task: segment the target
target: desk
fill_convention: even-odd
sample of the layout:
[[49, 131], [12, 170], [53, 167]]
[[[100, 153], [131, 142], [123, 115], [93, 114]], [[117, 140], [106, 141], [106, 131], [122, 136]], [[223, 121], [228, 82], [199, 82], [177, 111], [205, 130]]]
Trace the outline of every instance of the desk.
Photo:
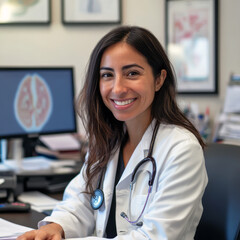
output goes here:
[[31, 210], [30, 212], [26, 213], [0, 213], [0, 218], [7, 220], [13, 223], [14, 223], [28, 227], [36, 229], [37, 227], [38, 222], [43, 219], [46, 215], [42, 213], [38, 212], [34, 211], [36, 210]]
[[[24, 191], [31, 190], [29, 191], [36, 190], [40, 190], [49, 196], [54, 198], [58, 200], [62, 200], [63, 191], [67, 185], [79, 172], [83, 163], [79, 162], [75, 166], [71, 168], [66, 168], [66, 171], [58, 171], [58, 169], [52, 169], [41, 171], [36, 171], [32, 172], [28, 171], [17, 172], [17, 186], [14, 190], [14, 196], [16, 197]], [[29, 211], [31, 212], [25, 213], [0, 213], [0, 218], [4, 219], [17, 224], [36, 229], [39, 221], [43, 219], [46, 215], [42, 213], [38, 212], [34, 210]]]
[[[28, 227], [32, 228], [37, 229], [37, 225], [39, 221], [43, 219], [46, 215], [42, 213], [38, 212], [34, 210], [29, 211], [31, 212], [25, 213], [0, 213], [0, 218], [7, 220], [13, 223], [14, 223]], [[62, 193], [57, 193], [59, 194], [49, 194], [47, 195], [56, 199], [61, 200], [62, 198]]]
[[17, 196], [23, 192], [31, 190], [30, 191], [34, 190], [45, 191], [54, 193], [63, 191], [71, 180], [80, 172], [83, 163], [81, 162], [75, 162], [75, 165], [68, 167], [67, 165], [66, 167], [41, 170], [29, 171], [22, 171], [16, 172], [17, 178], [17, 186], [15, 190], [15, 194], [13, 195]]

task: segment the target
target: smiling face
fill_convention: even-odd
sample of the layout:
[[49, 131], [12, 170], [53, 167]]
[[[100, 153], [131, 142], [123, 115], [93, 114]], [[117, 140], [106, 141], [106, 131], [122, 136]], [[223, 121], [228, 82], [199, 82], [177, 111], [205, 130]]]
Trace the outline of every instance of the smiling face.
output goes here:
[[131, 122], [138, 124], [144, 123], [149, 124], [151, 120], [151, 106], [154, 98], [155, 92], [160, 89], [164, 81], [165, 77], [161, 75], [155, 79], [151, 66], [148, 64], [147, 59], [132, 47], [124, 42], [120, 42], [113, 45], [106, 49], [102, 57], [100, 65], [100, 91], [103, 101], [106, 106], [113, 114], [117, 120], [126, 122], [127, 124]]

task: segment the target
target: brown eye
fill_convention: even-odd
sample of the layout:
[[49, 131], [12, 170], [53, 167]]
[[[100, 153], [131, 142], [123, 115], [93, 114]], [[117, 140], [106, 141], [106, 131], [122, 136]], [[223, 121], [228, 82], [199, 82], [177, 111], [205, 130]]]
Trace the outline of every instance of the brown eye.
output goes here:
[[109, 78], [113, 76], [113, 74], [109, 72], [105, 72], [100, 74], [101, 78]]
[[137, 71], [131, 71], [127, 73], [127, 76], [130, 78], [135, 78], [139, 76], [139, 72]]
[[138, 72], [134, 71], [131, 72], [127, 75], [132, 76], [138, 75]]

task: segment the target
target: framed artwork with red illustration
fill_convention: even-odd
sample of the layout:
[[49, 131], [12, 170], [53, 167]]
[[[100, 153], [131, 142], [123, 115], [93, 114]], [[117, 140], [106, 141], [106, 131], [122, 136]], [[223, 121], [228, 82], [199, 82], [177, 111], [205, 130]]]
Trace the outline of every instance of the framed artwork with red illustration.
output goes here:
[[177, 80], [177, 89], [179, 94], [216, 94], [218, 91], [217, 77], [218, 79], [218, 23], [218, 0], [166, 0], [166, 50], [175, 71]]

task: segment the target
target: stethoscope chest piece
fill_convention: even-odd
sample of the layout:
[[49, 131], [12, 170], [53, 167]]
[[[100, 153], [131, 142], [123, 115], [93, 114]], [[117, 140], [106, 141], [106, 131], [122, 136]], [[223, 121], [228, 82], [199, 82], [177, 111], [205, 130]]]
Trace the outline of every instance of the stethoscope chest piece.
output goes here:
[[104, 201], [104, 195], [102, 190], [98, 188], [93, 192], [93, 195], [91, 197], [90, 203], [93, 209], [95, 210], [99, 209], [102, 205]]

